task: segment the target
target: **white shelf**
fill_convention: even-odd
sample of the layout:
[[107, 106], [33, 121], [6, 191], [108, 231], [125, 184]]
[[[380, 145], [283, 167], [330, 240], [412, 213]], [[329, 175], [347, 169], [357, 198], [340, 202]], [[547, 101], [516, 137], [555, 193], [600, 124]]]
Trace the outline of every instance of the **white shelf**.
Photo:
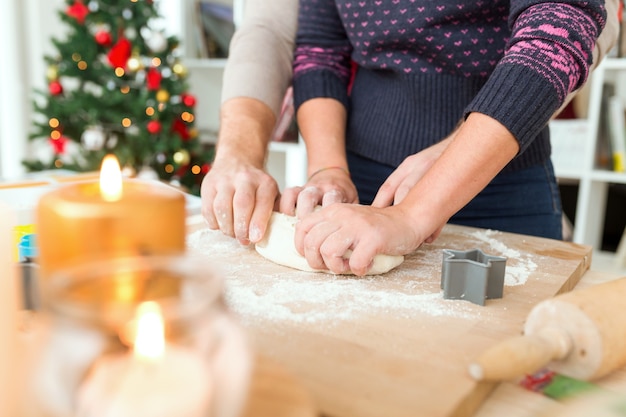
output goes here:
[[626, 58], [606, 58], [602, 64], [603, 65], [605, 70], [626, 70]]
[[609, 183], [622, 184], [626, 184], [626, 173], [617, 172], [605, 170], [593, 170], [589, 176], [592, 181]]
[[553, 146], [553, 159], [555, 163], [555, 170], [559, 180], [570, 181], [577, 181], [579, 185], [573, 240], [578, 243], [590, 245], [599, 250], [601, 246], [603, 228], [604, 224], [609, 184], [626, 184], [626, 173], [618, 172], [596, 168], [596, 151], [600, 121], [602, 117], [602, 98], [604, 83], [613, 82], [616, 86], [616, 93], [624, 95], [626, 91], [619, 92], [621, 84], [619, 78], [626, 75], [626, 58], [605, 58], [592, 74], [590, 89], [588, 119], [573, 121], [569, 130], [566, 122], [551, 123]]

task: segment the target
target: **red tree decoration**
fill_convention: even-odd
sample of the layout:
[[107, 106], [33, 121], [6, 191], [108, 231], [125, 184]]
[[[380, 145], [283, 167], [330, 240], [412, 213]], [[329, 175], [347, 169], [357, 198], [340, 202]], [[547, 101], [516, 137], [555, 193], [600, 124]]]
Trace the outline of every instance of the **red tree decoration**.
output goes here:
[[181, 99], [184, 105], [188, 107], [194, 107], [196, 103], [196, 98], [192, 95], [187, 93], [183, 93], [182, 95], [181, 93]]
[[57, 139], [49, 138], [49, 141], [56, 155], [65, 153], [66, 143], [67, 145], [68, 140], [65, 136], [61, 136]]
[[118, 41], [110, 50], [107, 56], [109, 63], [115, 68], [125, 68], [128, 61], [131, 55], [132, 49], [131, 42], [127, 39], [122, 37]]
[[55, 96], [59, 95], [63, 93], [63, 87], [61, 83], [57, 80], [55, 80], [49, 83], [49, 91], [51, 95]]
[[146, 83], [148, 90], [154, 91], [159, 89], [161, 84], [162, 76], [158, 69], [154, 68], [150, 68], [147, 73], [146, 76]]
[[156, 134], [160, 132], [162, 127], [162, 126], [160, 122], [156, 120], [152, 120], [147, 123], [146, 128], [148, 132], [152, 134]]
[[103, 30], [99, 30], [94, 36], [96, 42], [100, 45], [107, 47], [111, 45], [112, 43], [112, 38], [111, 34], [107, 31]]
[[80, 25], [84, 24], [86, 16], [89, 14], [89, 10], [87, 6], [85, 6], [80, 0], [76, 0], [74, 4], [68, 7], [66, 11], [67, 15], [74, 18]]

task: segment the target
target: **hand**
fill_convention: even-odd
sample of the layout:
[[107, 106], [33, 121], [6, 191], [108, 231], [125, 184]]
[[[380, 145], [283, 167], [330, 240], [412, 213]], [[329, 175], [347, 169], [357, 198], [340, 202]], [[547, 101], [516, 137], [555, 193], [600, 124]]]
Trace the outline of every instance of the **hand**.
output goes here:
[[394, 204], [400, 203], [406, 196], [410, 190], [424, 175], [432, 166], [447, 147], [453, 138], [453, 134], [447, 138], [436, 144], [406, 158], [385, 181], [381, 186], [371, 206], [380, 207], [385, 207]]
[[[296, 226], [295, 244], [298, 252], [305, 256], [310, 266], [317, 269], [327, 269], [336, 274], [351, 272], [356, 275], [364, 275], [370, 268], [376, 254], [404, 255], [412, 252], [420, 246], [428, 236], [438, 235], [443, 225], [433, 225], [413, 213], [407, 212], [407, 208], [401, 205], [382, 208], [352, 204], [334, 204], [301, 219]], [[348, 250], [353, 251], [348, 259], [343, 259]]]
[[311, 176], [306, 184], [302, 187], [294, 187], [284, 190], [280, 201], [279, 210], [284, 213], [291, 215], [296, 215], [296, 207], [298, 217], [301, 218], [314, 211], [317, 206], [325, 207], [331, 204], [338, 203], [358, 203], [358, 195], [355, 187], [351, 180], [347, 171], [342, 168], [333, 167], [318, 171]]
[[202, 204], [202, 213], [211, 229], [220, 230], [225, 234], [235, 238], [243, 245], [259, 242], [263, 237], [276, 202], [279, 197], [279, 190], [277, 182], [265, 171], [251, 164], [227, 158], [215, 162], [212, 168], [203, 180], [201, 188]]

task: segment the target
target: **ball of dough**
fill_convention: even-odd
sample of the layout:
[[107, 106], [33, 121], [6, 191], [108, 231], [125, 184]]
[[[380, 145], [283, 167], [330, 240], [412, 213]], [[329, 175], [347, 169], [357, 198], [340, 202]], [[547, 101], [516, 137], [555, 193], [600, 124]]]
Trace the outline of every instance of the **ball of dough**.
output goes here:
[[[326, 270], [317, 270], [310, 267], [306, 259], [296, 251], [294, 240], [295, 234], [296, 217], [286, 215], [282, 213], [274, 212], [271, 217], [266, 233], [263, 239], [255, 245], [256, 251], [267, 259], [275, 263], [303, 271], [314, 272], [329, 272]], [[404, 260], [404, 256], [379, 255], [375, 255], [372, 267], [365, 275], [377, 275], [386, 273], [401, 264]]]

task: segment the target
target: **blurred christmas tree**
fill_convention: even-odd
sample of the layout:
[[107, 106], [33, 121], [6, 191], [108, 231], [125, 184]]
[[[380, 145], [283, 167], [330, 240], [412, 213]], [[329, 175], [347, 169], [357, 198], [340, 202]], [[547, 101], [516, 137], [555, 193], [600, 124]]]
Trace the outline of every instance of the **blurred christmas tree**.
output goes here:
[[199, 142], [194, 124], [195, 97], [187, 93], [186, 70], [179, 58], [177, 38], [166, 35], [153, 24], [161, 19], [153, 0], [66, 0], [67, 8], [59, 12], [62, 21], [69, 26], [65, 40], [51, 39], [57, 51], [56, 56], [46, 56], [48, 91], [36, 91], [38, 98], [34, 100], [35, 118], [31, 141], [43, 141], [51, 152], [23, 162], [27, 169], [34, 171], [61, 168], [78, 171], [98, 170], [104, 154], [115, 153], [124, 169], [132, 174], [145, 173], [182, 186], [192, 193], [198, 194], [202, 177], [209, 169], [213, 151]]

